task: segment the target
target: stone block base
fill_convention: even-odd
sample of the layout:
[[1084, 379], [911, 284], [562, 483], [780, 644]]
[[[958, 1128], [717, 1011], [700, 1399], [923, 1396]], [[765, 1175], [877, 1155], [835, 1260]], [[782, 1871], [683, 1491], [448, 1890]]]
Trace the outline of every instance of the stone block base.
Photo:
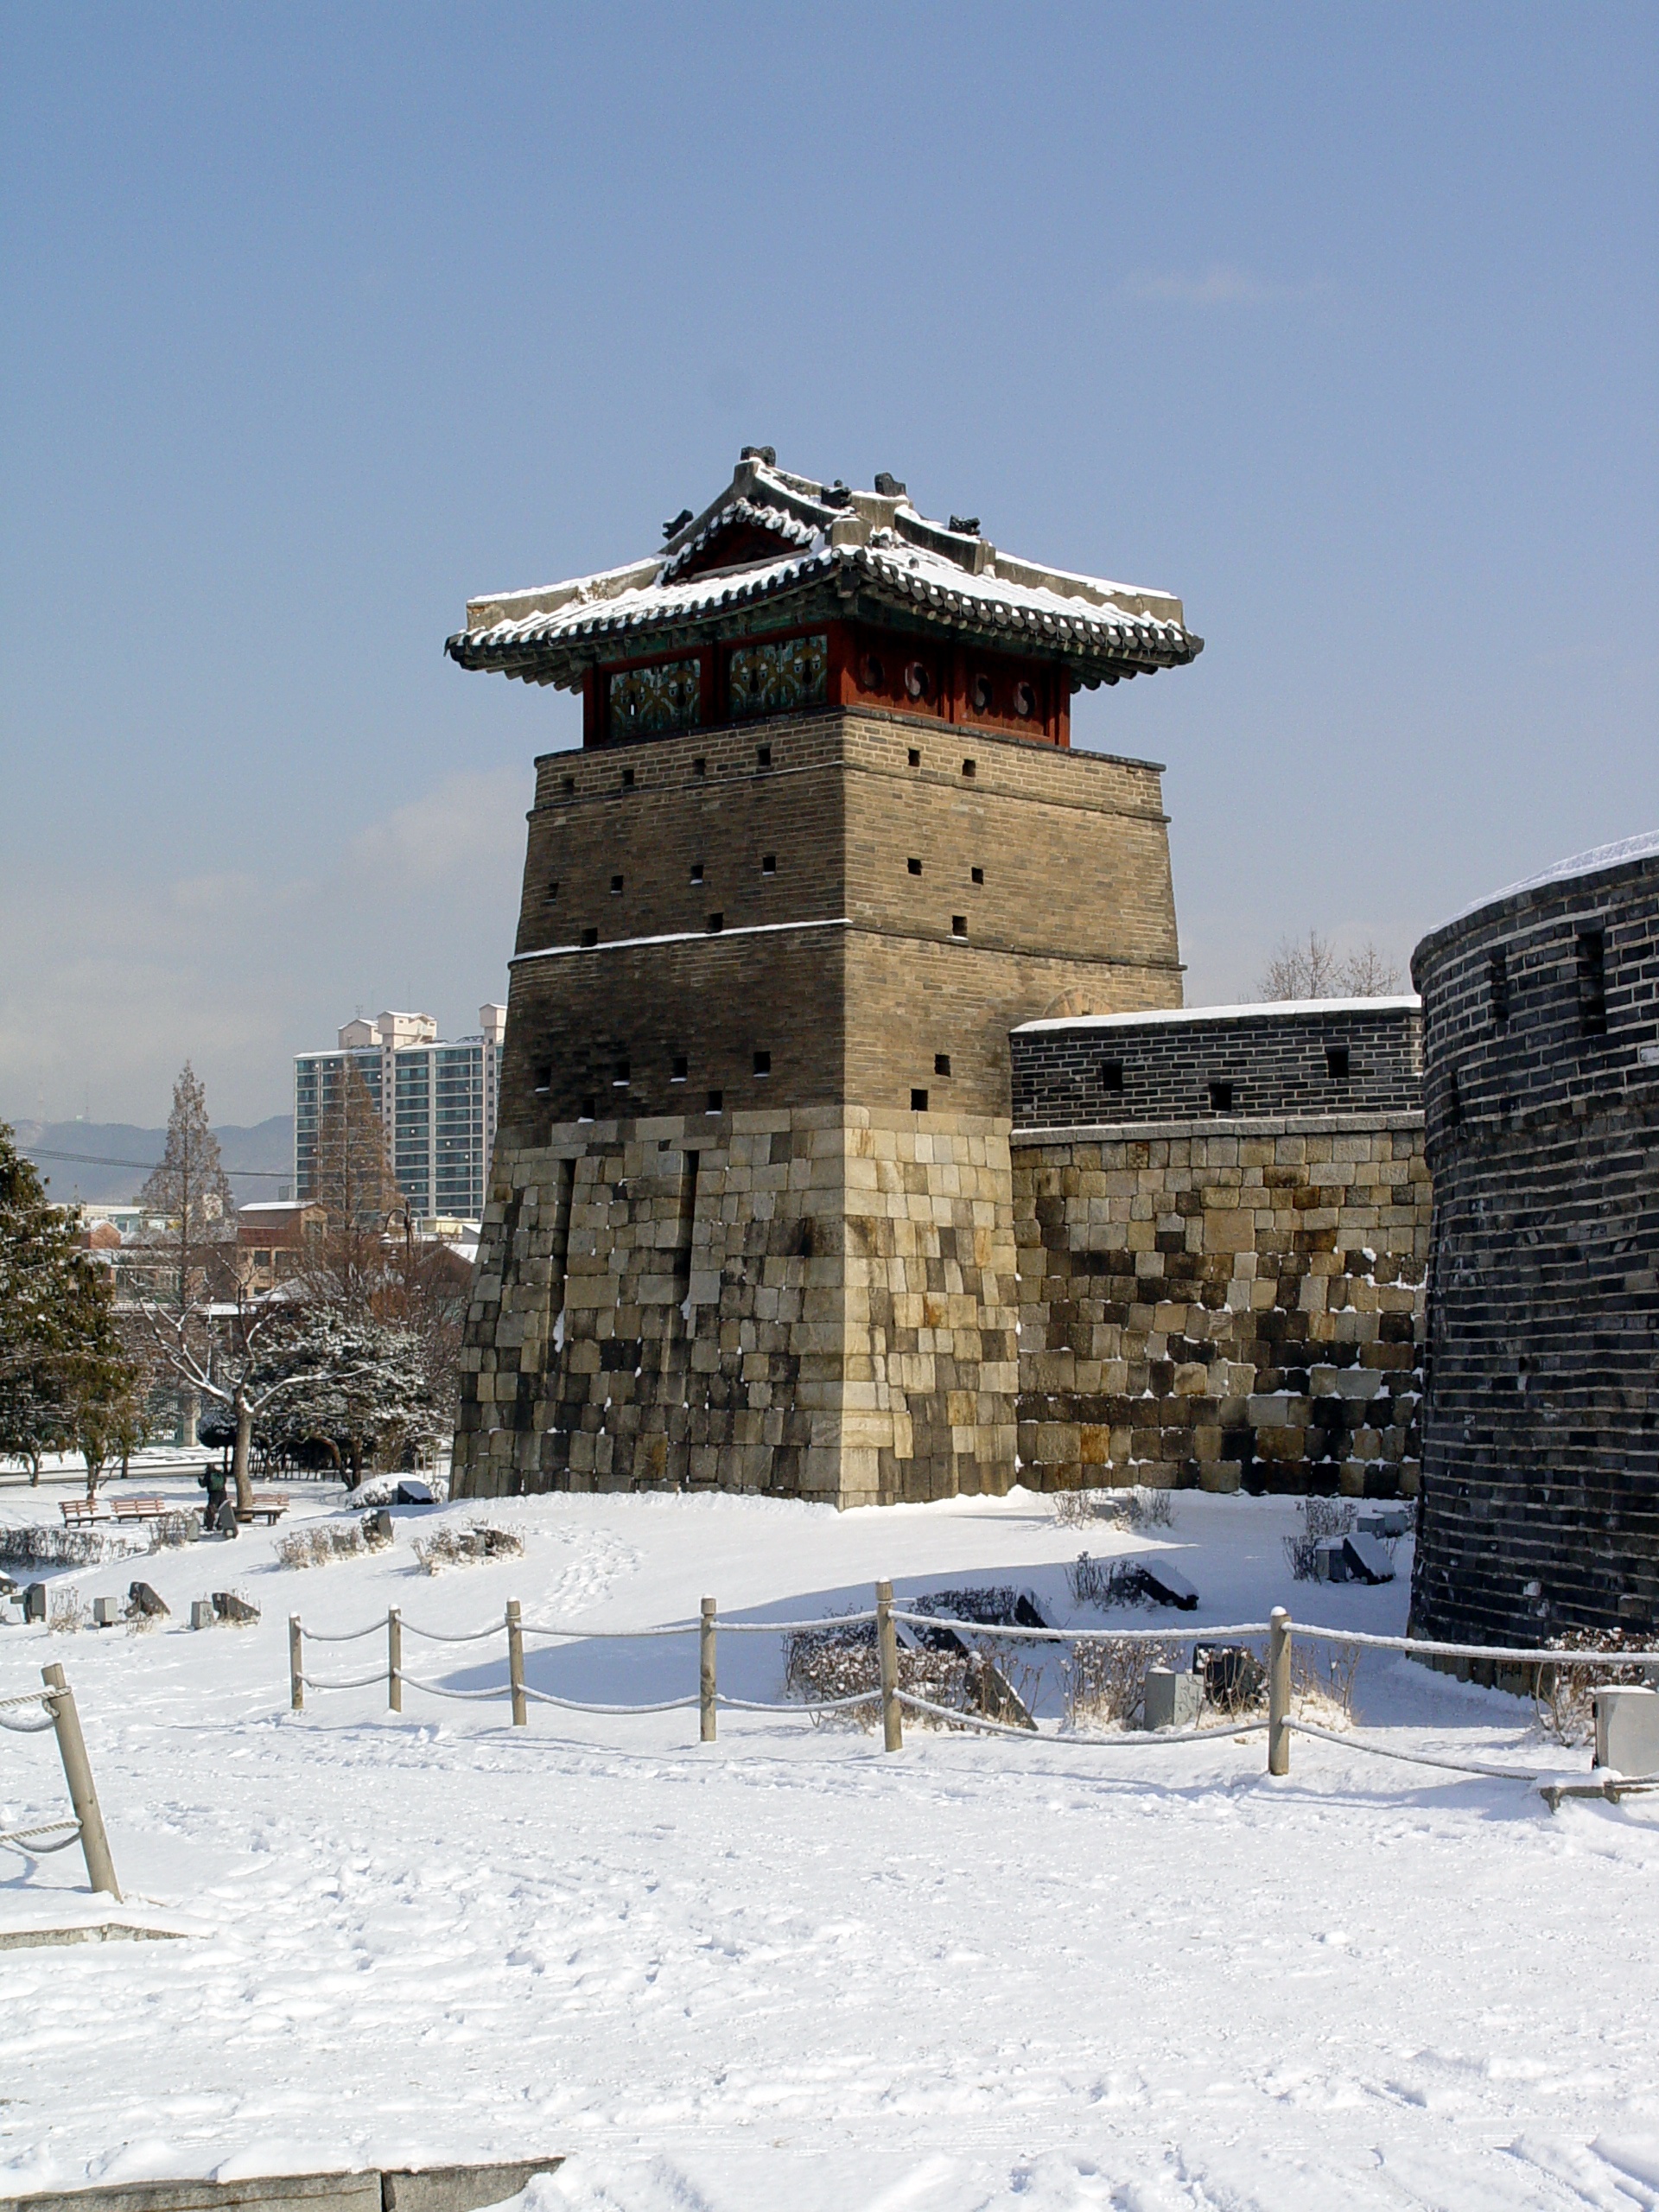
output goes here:
[[499, 1134], [467, 1329], [453, 1487], [459, 1498], [542, 1491], [703, 1487], [804, 1497], [847, 1506], [1007, 1491], [1015, 1479], [1016, 1326], [1014, 1242], [1007, 1122], [979, 1117], [830, 1107], [562, 1124], [534, 1145], [509, 1129]]
[[1420, 1114], [1313, 1121], [1170, 1124], [1143, 1133], [1105, 1129], [1015, 1135], [1012, 1158], [1021, 1317], [1019, 1451], [1023, 1484], [1042, 1490], [1131, 1485], [1376, 1497], [1415, 1495], [1429, 1192]]

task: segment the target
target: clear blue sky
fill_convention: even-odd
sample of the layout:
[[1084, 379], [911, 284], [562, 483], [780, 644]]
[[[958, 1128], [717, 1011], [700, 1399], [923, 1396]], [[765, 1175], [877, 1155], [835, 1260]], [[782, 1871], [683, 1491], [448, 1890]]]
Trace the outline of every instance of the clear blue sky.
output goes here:
[[159, 1120], [187, 1053], [222, 1121], [286, 1109], [291, 1053], [384, 1003], [429, 1009], [453, 1034], [505, 986], [534, 753], [578, 740], [572, 701], [456, 670], [440, 653], [470, 591], [533, 584], [649, 550], [665, 517], [713, 495], [746, 442], [810, 474], [899, 474], [927, 512], [970, 512], [1008, 549], [1179, 592], [1208, 648], [1195, 667], [1080, 700], [1080, 741], [1165, 760], [1189, 1000], [1247, 995], [1274, 940], [1311, 924], [1395, 951], [1465, 900], [1584, 845], [1656, 826], [1656, 461], [1659, 421], [1659, 12], [1644, 6], [878, 6], [41, 8], [12, 3], [0, 68], [4, 808], [0, 810], [0, 1113]]

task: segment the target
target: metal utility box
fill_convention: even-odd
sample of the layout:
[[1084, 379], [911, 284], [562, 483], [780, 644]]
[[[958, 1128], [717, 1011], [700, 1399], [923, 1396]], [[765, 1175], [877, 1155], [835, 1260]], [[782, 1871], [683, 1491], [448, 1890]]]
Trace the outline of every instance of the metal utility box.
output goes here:
[[1595, 1691], [1595, 1764], [1629, 1777], [1659, 1776], [1659, 1691], [1644, 1687], [1618, 1686]]
[[1198, 1720], [1203, 1696], [1203, 1680], [1190, 1672], [1154, 1668], [1148, 1671], [1143, 1704], [1144, 1726], [1148, 1730], [1192, 1726]]

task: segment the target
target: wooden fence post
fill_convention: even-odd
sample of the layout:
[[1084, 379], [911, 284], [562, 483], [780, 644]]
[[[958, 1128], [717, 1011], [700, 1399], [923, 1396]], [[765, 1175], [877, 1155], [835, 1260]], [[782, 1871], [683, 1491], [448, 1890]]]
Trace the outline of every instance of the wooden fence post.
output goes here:
[[402, 1668], [401, 1610], [390, 1607], [387, 1617], [388, 1710], [402, 1713]]
[[289, 1618], [289, 1649], [290, 1679], [290, 1710], [296, 1713], [303, 1711], [303, 1634], [300, 1617], [296, 1614]]
[[524, 1688], [524, 1647], [519, 1600], [507, 1602], [506, 1614], [512, 1725], [521, 1726], [527, 1725], [527, 1707]]
[[705, 1595], [701, 1601], [700, 1643], [700, 1741], [709, 1744], [716, 1740], [716, 1599]]
[[42, 1669], [42, 1678], [54, 1694], [49, 1701], [59, 1747], [72, 1802], [79, 1826], [79, 1836], [90, 1883], [93, 1891], [107, 1893], [119, 1903], [122, 1896], [116, 1876], [73, 1694], [69, 1691], [61, 1665], [54, 1663]]
[[1270, 1614], [1268, 1676], [1268, 1773], [1278, 1777], [1289, 1772], [1291, 1687], [1291, 1618], [1286, 1607], [1274, 1607]]
[[891, 1753], [903, 1748], [902, 1720], [899, 1691], [896, 1630], [892, 1618], [893, 1590], [890, 1580], [881, 1580], [876, 1584], [877, 1638], [885, 1751]]

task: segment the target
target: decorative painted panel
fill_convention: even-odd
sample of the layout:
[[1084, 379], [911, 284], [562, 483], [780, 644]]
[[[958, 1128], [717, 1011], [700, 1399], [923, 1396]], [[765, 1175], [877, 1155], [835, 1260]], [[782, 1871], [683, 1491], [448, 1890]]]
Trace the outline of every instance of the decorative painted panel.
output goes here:
[[827, 633], [771, 643], [759, 643], [734, 647], [729, 660], [729, 711], [734, 721], [823, 705], [827, 696]]
[[611, 674], [607, 705], [611, 735], [650, 734], [696, 727], [701, 720], [701, 671], [697, 659], [687, 659]]

